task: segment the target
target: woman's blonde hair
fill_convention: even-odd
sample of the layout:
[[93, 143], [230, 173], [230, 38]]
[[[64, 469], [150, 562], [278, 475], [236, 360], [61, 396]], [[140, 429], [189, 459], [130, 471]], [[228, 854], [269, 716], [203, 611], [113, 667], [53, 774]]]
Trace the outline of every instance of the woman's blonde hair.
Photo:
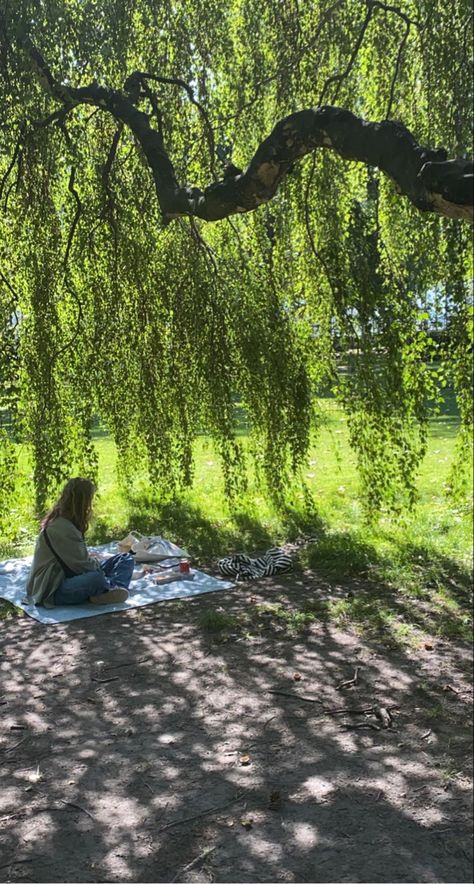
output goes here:
[[92, 503], [96, 488], [94, 484], [91, 480], [84, 478], [77, 477], [69, 480], [63, 490], [60, 497], [44, 518], [41, 525], [43, 529], [51, 522], [58, 517], [62, 517], [71, 521], [80, 532], [84, 535], [88, 528], [92, 510]]

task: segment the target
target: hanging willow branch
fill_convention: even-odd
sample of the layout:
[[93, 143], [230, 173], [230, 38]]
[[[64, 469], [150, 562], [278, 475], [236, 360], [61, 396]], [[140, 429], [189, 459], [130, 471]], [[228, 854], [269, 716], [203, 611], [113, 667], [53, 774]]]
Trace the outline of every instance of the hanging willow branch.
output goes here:
[[[143, 150], [152, 174], [164, 224], [183, 216], [195, 216], [207, 221], [217, 221], [234, 214], [252, 211], [275, 196], [281, 183], [296, 161], [320, 148], [332, 150], [343, 159], [360, 162], [378, 168], [392, 180], [398, 193], [405, 196], [422, 212], [433, 212], [450, 218], [473, 219], [473, 185], [472, 162], [462, 159], [448, 160], [445, 149], [433, 150], [420, 145], [412, 134], [402, 123], [393, 121], [369, 122], [344, 109], [328, 106], [299, 111], [279, 121], [271, 133], [260, 145], [244, 172], [210, 185], [204, 189], [179, 185], [173, 164], [164, 146], [162, 134], [152, 127], [149, 116], [137, 108], [132, 96], [93, 83], [84, 87], [74, 88], [56, 82], [46, 61], [27, 35], [19, 40], [27, 54], [44, 89], [67, 107], [77, 104], [89, 104], [106, 111], [131, 130]], [[127, 78], [127, 84], [147, 76], [139, 72]]]

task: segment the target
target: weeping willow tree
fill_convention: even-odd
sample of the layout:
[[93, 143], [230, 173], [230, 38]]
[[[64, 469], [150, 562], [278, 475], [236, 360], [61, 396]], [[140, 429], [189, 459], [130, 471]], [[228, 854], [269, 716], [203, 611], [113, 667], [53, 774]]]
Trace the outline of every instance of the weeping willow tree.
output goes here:
[[[114, 436], [124, 477], [145, 466], [152, 486], [167, 494], [193, 480], [193, 439], [203, 430], [212, 434], [220, 453], [228, 492], [238, 491], [245, 477], [245, 456], [234, 434], [235, 397], [240, 396], [251, 424], [251, 448], [262, 476], [275, 491], [304, 461], [314, 420], [313, 405], [317, 392], [331, 389], [345, 409], [369, 510], [409, 506], [414, 501], [416, 469], [425, 451], [428, 409], [436, 384], [429, 360], [454, 379], [461, 415], [458, 466], [466, 459], [470, 418], [471, 279], [468, 218], [472, 218], [472, 168], [467, 158], [471, 133], [471, 8], [467, 0], [401, 0], [397, 6], [373, 0], [214, 0], [115, 0], [0, 0], [0, 305], [1, 409], [11, 417], [10, 432], [3, 431], [0, 468], [4, 517], [14, 493], [19, 439], [32, 447], [37, 508], [70, 472], [95, 473], [96, 457], [89, 430], [98, 414]], [[426, 329], [430, 313], [442, 305], [445, 333], [437, 349]]]

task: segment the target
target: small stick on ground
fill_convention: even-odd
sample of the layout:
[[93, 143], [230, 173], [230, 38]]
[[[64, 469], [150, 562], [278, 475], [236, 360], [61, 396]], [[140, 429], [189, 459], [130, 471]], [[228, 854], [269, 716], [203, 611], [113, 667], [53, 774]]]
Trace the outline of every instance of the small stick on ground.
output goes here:
[[217, 844], [205, 851], [195, 859], [191, 862], [178, 871], [176, 875], [171, 879], [172, 884], [177, 881], [182, 879], [183, 875], [187, 872], [193, 869], [201, 863], [211, 853], [217, 849]]
[[207, 810], [189, 817], [178, 819], [156, 830], [156, 833], [158, 833], [180, 824], [190, 822], [201, 817], [220, 811], [242, 799], [244, 797], [244, 793], [240, 793], [240, 794], [227, 803], [226, 804], [211, 808]]
[[[57, 801], [66, 806], [68, 806], [78, 810], [85, 814], [93, 821], [95, 821], [91, 813], [86, 809], [76, 803], [60, 798], [56, 798]], [[46, 794], [35, 788], [35, 792], [42, 798], [49, 798]], [[49, 809], [60, 810], [60, 808], [55, 808], [53, 807]], [[41, 811], [44, 809], [40, 809], [40, 813]]]
[[345, 729], [350, 729], [348, 730], [366, 728], [374, 730], [380, 732], [381, 728], [377, 725], [370, 722], [364, 722], [366, 723], [352, 724], [349, 723], [340, 725]]
[[368, 714], [373, 713], [374, 709], [373, 705], [368, 707], [356, 708], [345, 708], [347, 707], [336, 709], [325, 709], [325, 714], [333, 715], [346, 714]]
[[94, 818], [90, 812], [81, 806], [75, 803], [61, 799], [57, 799], [61, 803], [76, 809], [87, 815], [92, 821], [95, 821]]
[[355, 686], [358, 682], [358, 675], [361, 667], [355, 667], [354, 675], [353, 678], [342, 682], [336, 687], [336, 690], [341, 690], [347, 687]]
[[316, 699], [312, 699], [304, 697], [299, 695], [278, 690], [270, 690], [269, 688], [268, 693], [274, 694], [287, 697], [293, 699], [298, 700], [302, 702], [313, 703], [323, 705], [323, 701]]
[[30, 737], [26, 736], [25, 737], [13, 745], [4, 749], [0, 751], [10, 752], [17, 748], [28, 740], [29, 738]]
[[33, 862], [33, 858], [27, 858], [13, 859], [13, 857], [10, 861], [4, 864], [0, 865], [0, 869], [3, 869], [16, 864]]
[[93, 681], [101, 684], [105, 684], [119, 679], [119, 676], [114, 676], [109, 678], [103, 679], [102, 679], [92, 676], [91, 679]]
[[372, 713], [379, 717], [385, 713], [391, 723], [390, 710], [399, 708], [396, 704], [388, 707], [382, 707], [376, 704], [367, 707], [352, 709], [354, 708], [346, 708], [332, 709], [324, 706], [323, 701], [316, 699], [305, 698], [299, 695], [277, 690], [267, 690], [268, 693], [280, 695], [296, 700], [308, 703], [316, 703], [323, 707], [322, 715], [357, 714], [367, 714]]
[[150, 656], [142, 658], [136, 660], [132, 660], [134, 661], [120, 663], [118, 664], [108, 665], [104, 667], [106, 671], [113, 669], [131, 666], [135, 665], [139, 665], [150, 660]]

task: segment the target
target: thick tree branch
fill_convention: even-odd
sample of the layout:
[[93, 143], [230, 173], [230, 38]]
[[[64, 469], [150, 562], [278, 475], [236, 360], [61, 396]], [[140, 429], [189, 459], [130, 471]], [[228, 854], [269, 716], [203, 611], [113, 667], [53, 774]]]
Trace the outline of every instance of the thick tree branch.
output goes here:
[[395, 121], [368, 122], [343, 109], [328, 106], [296, 112], [280, 121], [269, 136], [262, 142], [244, 173], [213, 184], [204, 189], [180, 186], [160, 133], [151, 126], [148, 115], [139, 110], [131, 99], [120, 92], [93, 83], [85, 87], [73, 88], [57, 83], [42, 56], [28, 37], [22, 39], [22, 46], [29, 56], [45, 89], [64, 104], [89, 104], [102, 109], [130, 128], [144, 152], [152, 174], [164, 222], [183, 216], [196, 216], [208, 221], [217, 221], [234, 214], [252, 211], [275, 196], [282, 181], [295, 162], [319, 148], [330, 149], [343, 159], [360, 162], [377, 167], [394, 182], [397, 192], [406, 196], [421, 212], [434, 212], [451, 218], [473, 219], [472, 164], [465, 160], [448, 160], [445, 150], [431, 150], [421, 146], [403, 124]]

